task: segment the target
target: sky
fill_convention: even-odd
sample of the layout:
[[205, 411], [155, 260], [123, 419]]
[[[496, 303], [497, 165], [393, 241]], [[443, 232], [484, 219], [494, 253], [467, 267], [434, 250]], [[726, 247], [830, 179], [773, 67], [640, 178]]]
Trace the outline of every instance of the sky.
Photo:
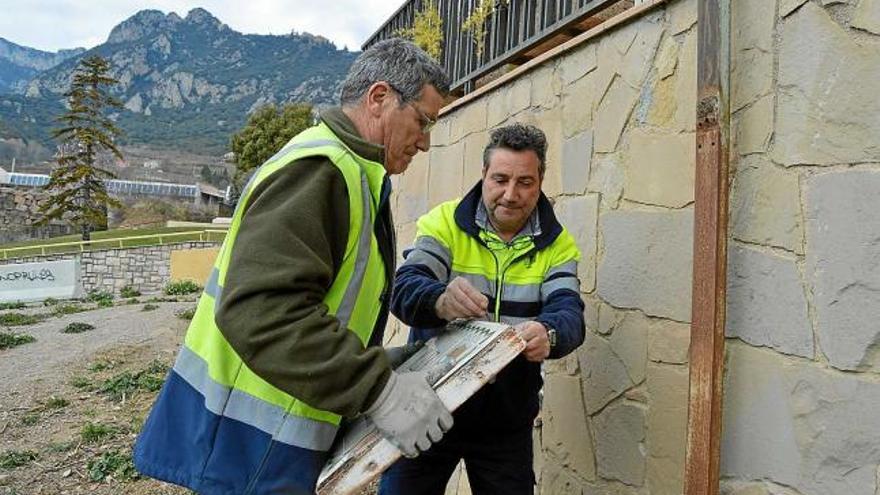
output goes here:
[[91, 48], [106, 41], [111, 29], [140, 10], [153, 9], [168, 13], [172, 11], [183, 17], [192, 9], [198, 7], [204, 8], [232, 29], [247, 34], [288, 34], [292, 31], [307, 32], [328, 38], [340, 48], [346, 46], [351, 50], [359, 50], [362, 43], [374, 32], [403, 4], [403, 0], [154, 0], [0, 0], [0, 37], [17, 44], [47, 51], [78, 47]]

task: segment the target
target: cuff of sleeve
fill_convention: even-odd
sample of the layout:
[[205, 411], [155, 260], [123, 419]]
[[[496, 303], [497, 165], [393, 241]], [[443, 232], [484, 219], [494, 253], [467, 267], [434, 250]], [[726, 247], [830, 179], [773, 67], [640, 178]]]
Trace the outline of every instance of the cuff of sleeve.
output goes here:
[[390, 382], [393, 372], [389, 366], [379, 377], [375, 384], [366, 398], [365, 403], [364, 412], [368, 412], [374, 409], [379, 403], [384, 391], [388, 388], [387, 386]]
[[445, 326], [448, 322], [438, 317], [436, 313], [436, 302], [446, 289], [445, 285], [441, 283], [437, 283], [435, 287], [428, 289], [421, 300], [421, 308], [420, 326], [428, 328]]

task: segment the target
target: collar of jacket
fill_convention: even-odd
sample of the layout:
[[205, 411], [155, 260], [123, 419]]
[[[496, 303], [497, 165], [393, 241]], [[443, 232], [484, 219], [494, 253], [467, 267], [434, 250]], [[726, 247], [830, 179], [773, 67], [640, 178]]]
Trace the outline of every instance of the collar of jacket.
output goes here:
[[379, 145], [367, 141], [362, 138], [354, 124], [346, 114], [342, 111], [341, 107], [331, 107], [321, 112], [320, 118], [345, 145], [361, 157], [384, 165], [384, 146]]
[[[456, 208], [454, 216], [457, 226], [475, 239], [480, 240], [479, 234], [480, 228], [476, 223], [476, 211], [479, 204], [482, 200], [481, 194], [482, 188], [482, 179], [464, 196]], [[541, 233], [533, 239], [536, 250], [540, 250], [550, 245], [562, 233], [562, 227], [555, 216], [552, 205], [542, 191], [536, 206], [538, 210]]]

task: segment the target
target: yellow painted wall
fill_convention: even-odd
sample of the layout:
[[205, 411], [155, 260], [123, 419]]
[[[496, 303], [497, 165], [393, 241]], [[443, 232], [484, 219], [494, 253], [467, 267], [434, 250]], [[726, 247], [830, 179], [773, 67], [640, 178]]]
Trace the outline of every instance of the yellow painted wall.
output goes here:
[[191, 280], [203, 286], [206, 281], [210, 273], [219, 250], [219, 248], [207, 248], [203, 249], [192, 249], [171, 251], [171, 257], [170, 278], [172, 281]]

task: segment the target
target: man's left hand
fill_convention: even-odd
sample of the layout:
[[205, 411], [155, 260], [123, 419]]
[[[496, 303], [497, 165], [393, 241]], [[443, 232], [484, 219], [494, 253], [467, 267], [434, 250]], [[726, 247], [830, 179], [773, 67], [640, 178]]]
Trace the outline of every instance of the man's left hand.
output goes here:
[[534, 321], [527, 321], [513, 326], [526, 343], [526, 347], [522, 352], [528, 361], [535, 362], [541, 362], [549, 356], [550, 352], [550, 343], [546, 327], [541, 323]]

